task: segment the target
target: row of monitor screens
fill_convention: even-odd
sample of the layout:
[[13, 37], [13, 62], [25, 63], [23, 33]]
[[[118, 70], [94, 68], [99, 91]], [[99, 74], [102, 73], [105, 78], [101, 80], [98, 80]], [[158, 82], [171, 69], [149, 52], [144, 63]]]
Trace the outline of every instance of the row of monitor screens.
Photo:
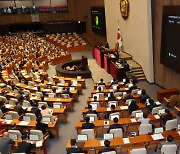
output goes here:
[[[29, 136], [29, 140], [32, 141], [39, 141], [40, 140], [39, 135], [34, 134], [30, 134]], [[13, 140], [18, 140], [18, 135], [14, 133], [9, 133], [9, 138], [11, 138]]]

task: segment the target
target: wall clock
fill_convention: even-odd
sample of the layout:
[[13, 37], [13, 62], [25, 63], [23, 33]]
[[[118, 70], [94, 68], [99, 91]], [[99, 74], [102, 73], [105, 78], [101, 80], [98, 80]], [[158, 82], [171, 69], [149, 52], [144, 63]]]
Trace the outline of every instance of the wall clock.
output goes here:
[[120, 0], [120, 9], [121, 15], [124, 20], [128, 19], [129, 15], [129, 0]]

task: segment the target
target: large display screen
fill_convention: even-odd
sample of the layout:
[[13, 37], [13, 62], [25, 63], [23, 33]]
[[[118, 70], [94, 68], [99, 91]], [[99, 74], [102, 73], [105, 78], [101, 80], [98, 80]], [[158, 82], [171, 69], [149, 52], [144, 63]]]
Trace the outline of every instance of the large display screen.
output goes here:
[[180, 72], [180, 10], [180, 6], [179, 9], [172, 9], [175, 7], [165, 7], [163, 13], [162, 31], [161, 44], [161, 55], [160, 62], [166, 66], [174, 70], [175, 71]]
[[105, 15], [105, 11], [104, 7], [92, 7], [91, 9], [91, 13], [92, 27], [92, 31], [95, 33], [102, 35], [106, 35], [106, 28]]

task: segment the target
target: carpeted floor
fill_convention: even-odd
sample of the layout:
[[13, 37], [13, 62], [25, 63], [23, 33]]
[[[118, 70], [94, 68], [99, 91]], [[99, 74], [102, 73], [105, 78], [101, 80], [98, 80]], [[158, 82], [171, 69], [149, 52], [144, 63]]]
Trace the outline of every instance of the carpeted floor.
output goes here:
[[[59, 137], [55, 139], [50, 139], [46, 142], [47, 148], [47, 153], [50, 154], [66, 154], [66, 150], [65, 147], [68, 140], [68, 139], [77, 137], [76, 136], [75, 124], [78, 120], [82, 119], [82, 110], [86, 105], [87, 107], [87, 99], [90, 95], [90, 93], [93, 88], [93, 83], [94, 83], [92, 79], [86, 79], [86, 89], [83, 89], [83, 94], [79, 96], [79, 102], [74, 103], [74, 111], [72, 112], [68, 112], [67, 114], [67, 118], [68, 122], [66, 123], [60, 122], [58, 123], [59, 127]], [[84, 52], [80, 52], [72, 53], [73, 60], [74, 59], [80, 59], [82, 55], [84, 55], [88, 57], [88, 59], [89, 67], [92, 72], [92, 77], [95, 81], [95, 82], [99, 81], [100, 78], [103, 78], [105, 82], [111, 81], [112, 77], [106, 71], [102, 69], [97, 65], [95, 60], [92, 57], [91, 51], [86, 51]], [[142, 81], [137, 84], [143, 89], [145, 89], [152, 98], [156, 99], [156, 91], [162, 88], [160, 87], [155, 84], [150, 84], [146, 81]], [[50, 66], [48, 70], [47, 71], [50, 77], [56, 74], [55, 70], [55, 66]], [[155, 152], [152, 150], [148, 153], [152, 154]]]

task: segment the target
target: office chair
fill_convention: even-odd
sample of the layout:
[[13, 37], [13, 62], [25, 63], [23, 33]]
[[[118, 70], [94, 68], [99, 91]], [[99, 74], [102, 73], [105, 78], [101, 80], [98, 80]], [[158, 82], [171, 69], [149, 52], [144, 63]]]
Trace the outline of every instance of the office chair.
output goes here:
[[177, 152], [177, 145], [175, 144], [168, 145], [167, 143], [167, 145], [163, 145], [161, 149], [161, 153], [164, 154], [176, 154]]
[[109, 115], [109, 119], [113, 120], [112, 117], [117, 115], [119, 117], [118, 120], [120, 117], [120, 113], [118, 112], [114, 112], [116, 113], [112, 113]]
[[137, 148], [139, 149], [134, 149], [130, 150], [130, 154], [147, 154], [147, 152], [146, 148]]
[[160, 106], [158, 107], [154, 107], [152, 110], [152, 115], [158, 114], [158, 111], [163, 108]]
[[130, 105], [132, 100], [136, 100], [134, 99], [127, 99], [125, 103], [125, 105], [129, 105], [128, 106]]
[[53, 78], [49, 77], [48, 78], [48, 82], [53, 82]]
[[8, 111], [6, 114], [12, 115], [12, 119], [19, 119], [19, 114], [15, 111]]
[[17, 135], [17, 139], [21, 139], [22, 134], [21, 133], [19, 130], [8, 130], [9, 135], [12, 134], [16, 134]]
[[115, 97], [122, 96], [124, 94], [121, 92], [115, 92], [114, 95]]
[[7, 102], [7, 100], [5, 96], [0, 96], [0, 101], [5, 102]]
[[139, 89], [136, 89], [132, 90], [132, 95], [134, 95], [138, 93]]
[[115, 129], [110, 129], [110, 133], [113, 133], [114, 135], [114, 137], [123, 137], [123, 133], [122, 128], [117, 128]]
[[118, 101], [108, 101], [108, 107], [111, 107], [112, 104], [115, 104], [115, 106], [118, 106]]
[[36, 97], [41, 98], [43, 95], [43, 93], [41, 92], [37, 92], [35, 93]]
[[30, 121], [36, 121], [36, 115], [33, 113], [25, 113], [25, 116], [29, 116], [30, 117]]
[[178, 125], [177, 119], [172, 119], [174, 120], [169, 120], [166, 122], [165, 129], [168, 130], [176, 129], [177, 127], [177, 123]]
[[141, 110], [135, 110], [137, 111], [133, 111], [131, 114], [131, 117], [135, 117], [137, 112], [138, 113], [142, 112], [142, 110]]
[[141, 124], [139, 127], [139, 135], [144, 134], [152, 133], [152, 124]]
[[19, 101], [15, 98], [10, 98], [9, 103], [10, 105], [14, 105]]
[[81, 134], [86, 134], [88, 137], [88, 139], [94, 139], [95, 137], [94, 130], [92, 129], [82, 129], [81, 132]]
[[116, 154], [116, 151], [110, 151], [108, 152], [104, 152], [101, 154]]
[[32, 81], [28, 81], [28, 86], [34, 86], [34, 83]]
[[43, 134], [41, 130], [30, 130], [30, 135], [38, 135], [39, 136], [39, 140], [43, 140]]
[[61, 97], [64, 98], [70, 98], [70, 95], [68, 94], [61, 94]]
[[99, 119], [97, 118], [97, 114], [87, 114], [86, 117], [94, 117], [95, 120]]

